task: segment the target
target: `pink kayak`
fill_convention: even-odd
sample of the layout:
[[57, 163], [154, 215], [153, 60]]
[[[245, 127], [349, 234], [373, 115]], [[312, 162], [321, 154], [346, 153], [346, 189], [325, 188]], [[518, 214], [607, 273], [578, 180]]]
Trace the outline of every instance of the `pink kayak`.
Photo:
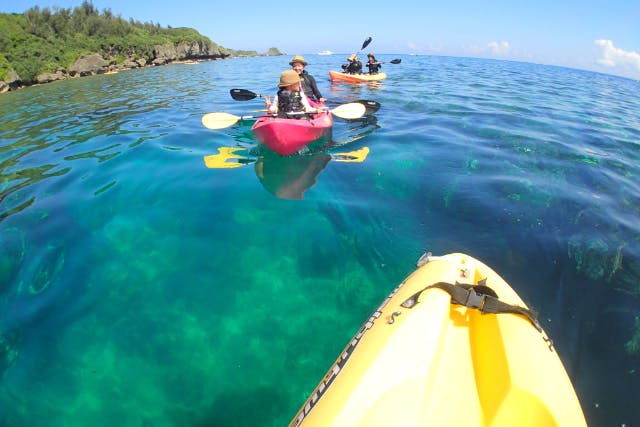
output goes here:
[[298, 119], [282, 118], [271, 116], [260, 117], [252, 127], [252, 130], [261, 143], [280, 155], [288, 155], [296, 153], [305, 146], [328, 135], [330, 132], [333, 122], [332, 114], [329, 112], [322, 112], [320, 113]]

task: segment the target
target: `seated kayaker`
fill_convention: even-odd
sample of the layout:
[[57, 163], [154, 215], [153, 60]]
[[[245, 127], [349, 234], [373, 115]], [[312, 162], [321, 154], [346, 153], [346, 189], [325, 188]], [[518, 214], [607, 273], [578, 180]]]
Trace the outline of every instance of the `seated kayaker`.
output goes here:
[[326, 100], [321, 94], [317, 86], [316, 79], [305, 70], [307, 63], [303, 56], [299, 55], [295, 55], [289, 63], [296, 72], [300, 75], [301, 79], [302, 90], [307, 97], [311, 105], [315, 107], [325, 102]]
[[376, 74], [378, 73], [380, 68], [381, 68], [381, 63], [377, 61], [373, 53], [370, 53], [366, 56], [368, 57], [368, 61], [366, 65], [369, 69], [369, 74]]
[[362, 74], [362, 64], [360, 60], [356, 54], [352, 54], [347, 58], [348, 64], [342, 65], [342, 68], [345, 73], [352, 74]]
[[282, 72], [278, 85], [279, 89], [272, 102], [267, 95], [265, 98], [265, 104], [267, 109], [270, 114], [274, 114], [279, 117], [290, 118], [301, 118], [308, 114], [313, 114], [325, 109], [321, 108], [315, 108], [311, 106], [307, 98], [301, 90], [301, 78], [295, 70], [292, 69]]

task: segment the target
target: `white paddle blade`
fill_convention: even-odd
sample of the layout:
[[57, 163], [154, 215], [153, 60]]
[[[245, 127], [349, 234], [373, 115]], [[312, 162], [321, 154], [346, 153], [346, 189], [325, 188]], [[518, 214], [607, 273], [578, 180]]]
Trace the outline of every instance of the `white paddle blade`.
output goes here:
[[366, 113], [366, 108], [363, 104], [359, 103], [348, 103], [339, 106], [331, 110], [330, 109], [331, 113], [338, 117], [345, 119], [357, 119], [362, 117]]
[[206, 114], [202, 117], [202, 123], [206, 128], [211, 129], [221, 129], [229, 127], [233, 125], [239, 121], [241, 117], [228, 113], [224, 112], [214, 112]]

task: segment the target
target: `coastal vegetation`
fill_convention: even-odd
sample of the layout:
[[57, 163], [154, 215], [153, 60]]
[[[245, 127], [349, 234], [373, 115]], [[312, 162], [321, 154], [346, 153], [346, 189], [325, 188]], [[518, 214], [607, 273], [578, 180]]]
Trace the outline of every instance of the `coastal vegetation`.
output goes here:
[[[134, 68], [147, 65], [160, 65], [177, 60], [202, 59], [217, 59], [232, 56], [251, 56], [258, 53], [250, 51], [235, 51], [218, 45], [192, 28], [165, 28], [156, 23], [148, 22], [143, 23], [133, 19], [125, 20], [107, 8], [100, 12], [90, 1], [86, 1], [74, 8], [45, 8], [34, 7], [21, 14], [10, 14], [0, 13], [0, 79], [9, 90], [18, 86], [44, 82], [74, 76], [73, 67], [80, 58], [93, 55], [104, 60], [97, 72], [105, 72], [120, 68]], [[78, 71], [77, 75], [86, 75]]]

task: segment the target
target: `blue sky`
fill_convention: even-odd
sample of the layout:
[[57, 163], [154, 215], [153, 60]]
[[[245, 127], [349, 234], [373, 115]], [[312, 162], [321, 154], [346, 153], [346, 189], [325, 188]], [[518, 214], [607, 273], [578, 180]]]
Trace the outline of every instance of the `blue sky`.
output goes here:
[[[108, 8], [116, 15], [145, 22], [150, 21], [165, 26], [194, 28], [217, 43], [228, 48], [264, 52], [273, 46], [290, 55], [315, 53], [321, 50], [330, 50], [337, 53], [357, 52], [366, 36], [374, 37], [370, 49], [377, 53], [401, 54], [405, 53], [495, 58], [564, 66], [591, 70], [640, 79], [640, 0], [612, 0], [608, 2], [585, 0], [442, 1], [437, 3], [427, 0], [359, 1], [337, 1], [333, 0], [282, 2], [259, 0], [229, 1], [219, 0], [159, 1], [137, 0], [94, 0], [93, 4], [100, 10]], [[23, 12], [32, 6], [76, 7], [82, 0], [0, 0], [0, 12]]]

